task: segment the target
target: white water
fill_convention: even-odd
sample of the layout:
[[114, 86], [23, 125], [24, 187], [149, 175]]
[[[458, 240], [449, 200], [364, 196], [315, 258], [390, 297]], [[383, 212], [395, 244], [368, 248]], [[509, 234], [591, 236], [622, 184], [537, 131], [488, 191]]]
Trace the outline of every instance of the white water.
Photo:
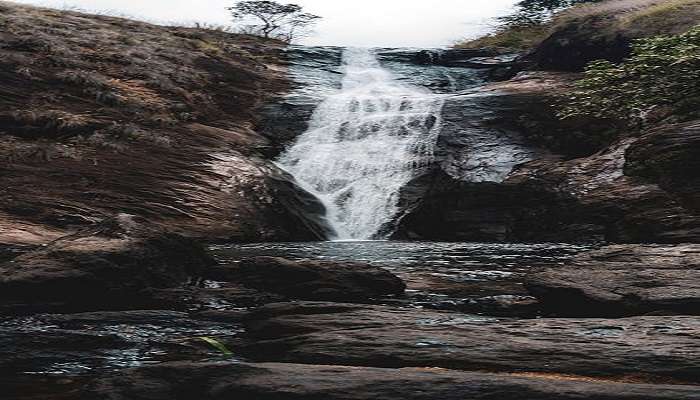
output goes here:
[[308, 130], [278, 159], [278, 164], [293, 175], [304, 188], [318, 197], [326, 205], [328, 221], [337, 233], [337, 239], [377, 239], [380, 232], [398, 213], [399, 190], [423, 168], [431, 163], [441, 124], [441, 113], [444, 101], [442, 97], [425, 89], [405, 84], [397, 80], [389, 70], [383, 69], [371, 51], [363, 49], [347, 49], [344, 54], [345, 76], [340, 90], [326, 98], [315, 111]]

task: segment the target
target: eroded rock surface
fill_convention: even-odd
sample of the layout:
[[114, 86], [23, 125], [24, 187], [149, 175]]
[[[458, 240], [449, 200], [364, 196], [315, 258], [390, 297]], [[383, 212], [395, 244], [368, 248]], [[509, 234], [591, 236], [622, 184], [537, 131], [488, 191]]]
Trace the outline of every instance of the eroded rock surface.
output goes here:
[[636, 375], [699, 383], [700, 373], [697, 358], [700, 354], [700, 318], [689, 316], [642, 317], [619, 319], [552, 319], [518, 320], [492, 318], [451, 313], [372, 306], [314, 303], [286, 303], [266, 306], [258, 310], [246, 323], [247, 333], [241, 349], [245, 355], [256, 361], [267, 361], [383, 367], [438, 367], [468, 370], [559, 373], [592, 376], [615, 377]]
[[201, 276], [214, 262], [201, 244], [179, 235], [167, 233], [137, 217], [123, 214], [67, 237], [57, 240], [46, 246], [17, 257], [0, 266], [0, 297], [5, 308], [76, 309], [116, 309], [142, 306], [149, 298], [147, 290], [180, 287]]
[[608, 246], [598, 250], [582, 253], [564, 267], [555, 266], [543, 272], [527, 276], [526, 288], [538, 298], [546, 310], [561, 316], [619, 316], [641, 314], [653, 312], [696, 315], [700, 314], [700, 245], [689, 244], [673, 246], [653, 245], [624, 245]]
[[183, 400], [240, 398], [262, 400], [436, 400], [493, 399], [506, 400], [527, 399], [531, 400], [572, 399], [608, 400], [612, 399], [647, 400], [658, 399], [681, 400], [697, 398], [700, 393], [697, 387], [619, 383], [551, 376], [525, 376], [454, 371], [437, 368], [415, 368], [391, 369], [269, 363], [258, 364], [210, 362], [206, 363], [172, 363], [126, 371], [97, 381], [88, 387], [86, 395], [114, 400], [123, 400], [148, 397], [153, 400], [179, 399]]
[[[497, 136], [506, 127], [525, 151], [503, 152], [512, 156], [507, 168], [501, 168], [498, 179], [480, 179], [479, 175], [488, 169], [479, 166], [478, 157], [471, 158], [470, 146], [460, 139], [460, 134], [468, 138], [471, 132], [454, 131], [446, 143], [454, 143], [450, 154], [464, 154], [462, 162], [449, 162], [412, 181], [402, 192], [402, 204], [407, 211], [400, 218], [394, 238], [512, 242], [556, 242], [679, 243], [700, 241], [699, 184], [694, 161], [697, 157], [697, 121], [665, 125], [645, 133], [641, 137], [625, 136], [608, 144], [604, 135], [587, 135], [597, 137], [599, 141], [578, 140], [585, 132], [581, 124], [571, 127], [572, 132], [564, 132], [567, 124], [561, 124], [555, 129], [543, 100], [552, 92], [564, 92], [572, 77], [568, 75], [535, 73], [523, 75], [510, 81], [488, 86], [503, 104], [512, 104], [506, 113], [499, 113], [495, 107], [489, 134]], [[539, 144], [567, 157], [533, 153], [528, 146]], [[494, 171], [499, 165], [500, 158], [487, 156], [486, 166]], [[521, 104], [508, 103], [508, 99], [532, 99]], [[572, 148], [572, 143], [580, 143], [582, 154]], [[489, 141], [480, 141], [481, 148]]]

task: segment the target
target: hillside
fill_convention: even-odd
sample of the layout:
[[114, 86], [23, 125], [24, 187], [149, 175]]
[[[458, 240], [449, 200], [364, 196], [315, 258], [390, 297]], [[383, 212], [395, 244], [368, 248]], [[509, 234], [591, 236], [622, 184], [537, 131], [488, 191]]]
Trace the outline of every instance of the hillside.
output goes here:
[[[288, 88], [281, 43], [213, 30], [157, 26], [125, 19], [22, 6], [0, 1], [0, 244], [40, 244], [120, 212], [138, 215], [178, 233], [210, 239], [261, 240], [319, 238], [318, 230], [302, 217], [301, 202], [313, 204], [284, 174], [261, 156], [272, 142], [255, 131], [259, 120], [255, 110]], [[288, 204], [277, 203], [277, 192], [287, 193]]]
[[630, 43], [635, 39], [662, 34], [678, 34], [686, 31], [700, 22], [700, 0], [607, 0], [601, 2], [579, 5], [557, 13], [552, 19], [541, 24], [529, 25], [504, 25], [496, 29], [492, 34], [476, 39], [463, 41], [456, 44], [456, 48], [471, 48], [494, 47], [504, 52], [513, 51], [524, 51], [533, 53], [528, 59], [535, 63], [536, 68], [556, 70], [579, 70], [589, 61], [599, 58], [605, 58], [614, 61], [619, 61], [629, 54]]

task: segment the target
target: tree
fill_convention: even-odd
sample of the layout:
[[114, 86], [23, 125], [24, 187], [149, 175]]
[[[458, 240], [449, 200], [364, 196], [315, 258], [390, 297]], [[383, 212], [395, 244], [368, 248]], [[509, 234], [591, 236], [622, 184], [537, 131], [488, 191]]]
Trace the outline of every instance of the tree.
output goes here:
[[227, 8], [231, 13], [234, 21], [245, 24], [240, 27], [240, 32], [252, 34], [268, 38], [275, 38], [290, 42], [309, 33], [311, 28], [321, 17], [303, 11], [301, 6], [294, 4], [281, 4], [274, 1], [241, 1], [233, 6]]
[[587, 3], [595, 3], [603, 0], [520, 0], [516, 5], [516, 10], [513, 14], [502, 17], [498, 19], [502, 24], [509, 26], [529, 26], [540, 25], [547, 21], [553, 14], [564, 9], [580, 4]]

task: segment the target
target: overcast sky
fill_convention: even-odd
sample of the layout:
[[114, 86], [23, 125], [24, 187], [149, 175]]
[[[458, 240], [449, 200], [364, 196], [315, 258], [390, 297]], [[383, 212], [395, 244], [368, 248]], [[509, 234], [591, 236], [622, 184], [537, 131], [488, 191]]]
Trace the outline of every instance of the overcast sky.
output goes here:
[[[507, 13], [517, 0], [297, 0], [292, 2], [304, 6], [307, 11], [324, 17], [314, 36], [306, 40], [305, 44], [320, 45], [363, 46], [396, 46], [437, 47], [446, 46], [461, 38], [475, 36], [488, 30], [491, 18]], [[207, 22], [219, 24], [229, 24], [229, 17], [224, 7], [232, 5], [234, 0], [20, 0], [16, 2], [62, 8], [73, 6], [88, 10], [117, 13], [158, 23], [183, 22]]]

